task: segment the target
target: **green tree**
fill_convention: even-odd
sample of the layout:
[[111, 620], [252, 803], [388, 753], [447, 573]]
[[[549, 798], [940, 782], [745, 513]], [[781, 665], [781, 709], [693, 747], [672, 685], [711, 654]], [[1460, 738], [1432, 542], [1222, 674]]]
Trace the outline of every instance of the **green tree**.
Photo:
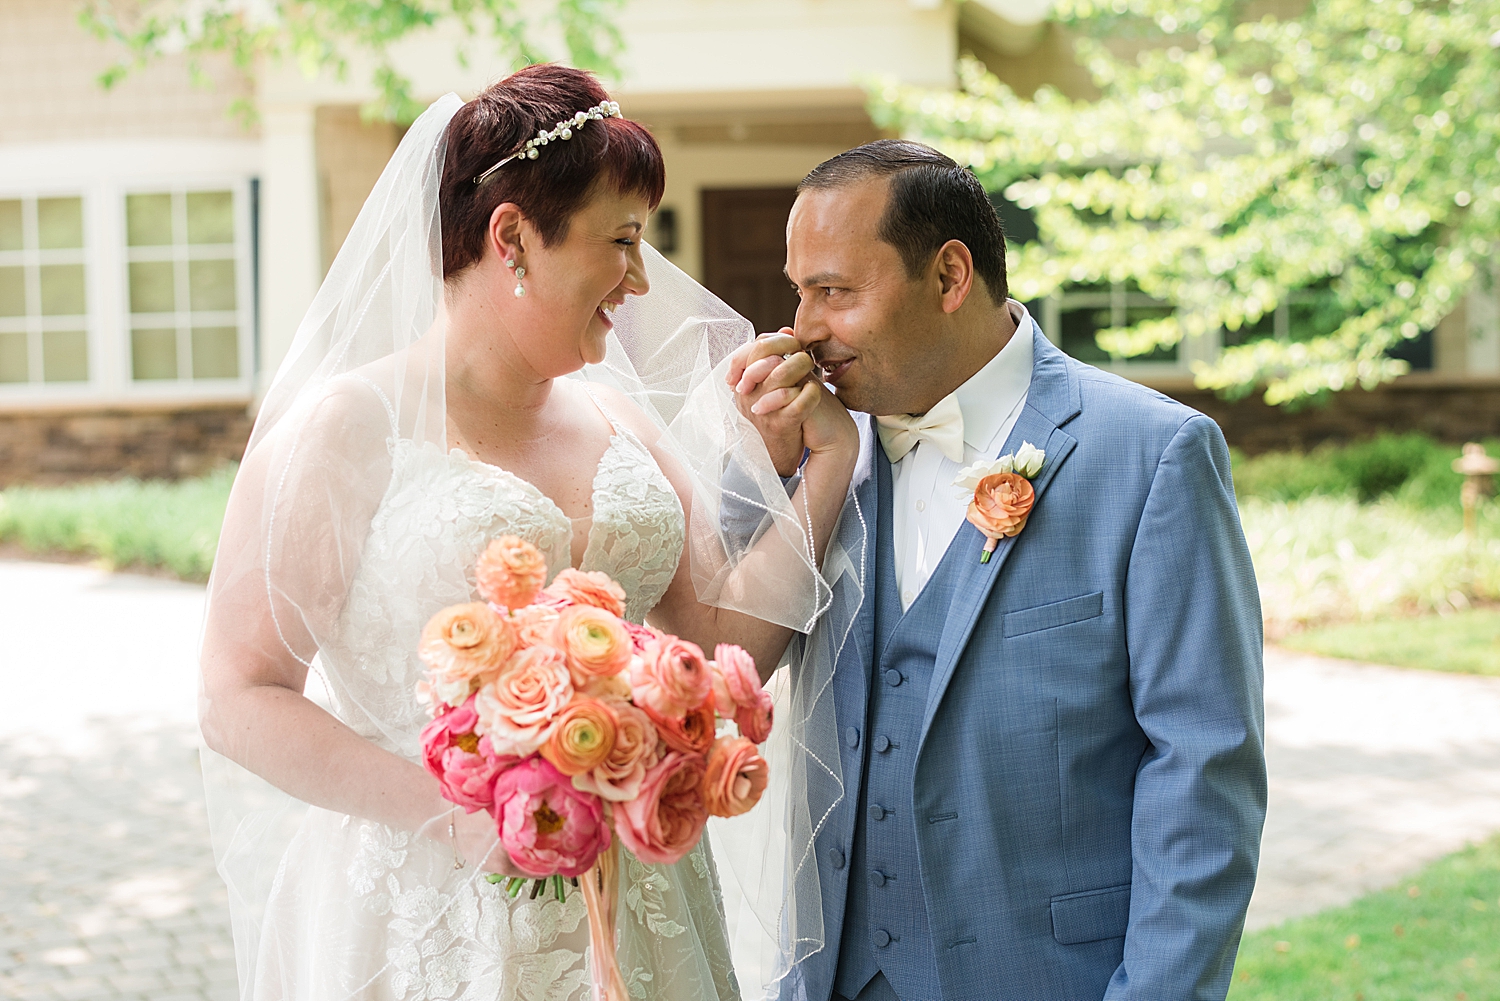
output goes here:
[[[1077, 51], [1102, 95], [1096, 101], [1071, 101], [1049, 87], [1023, 100], [973, 60], [962, 63], [955, 92], [878, 84], [871, 95], [877, 122], [942, 148], [972, 167], [987, 186], [1035, 213], [1040, 239], [1012, 250], [1013, 287], [1022, 299], [1044, 296], [1070, 282], [1129, 282], [1176, 307], [1170, 316], [1099, 332], [1099, 345], [1115, 356], [1135, 356], [1220, 328], [1227, 346], [1216, 364], [1196, 366], [1197, 384], [1236, 397], [1263, 386], [1268, 403], [1285, 403], [1357, 385], [1371, 388], [1408, 370], [1387, 351], [1437, 324], [1488, 266], [1500, 233], [1500, 0], [1311, 0], [1299, 17], [1251, 16], [1266, 6], [1228, 0], [1060, 0], [1054, 16], [1083, 36]], [[1263, 320], [1283, 301], [1298, 303], [1298, 323], [1288, 339], [1265, 335]]]
[[[100, 36], [123, 43], [130, 56], [101, 75], [102, 85], [110, 88], [134, 70], [166, 55], [185, 54], [194, 77], [202, 80], [202, 61], [205, 56], [227, 55], [236, 68], [251, 79], [264, 60], [292, 60], [310, 77], [326, 70], [346, 79], [355, 54], [371, 60], [371, 81], [379, 95], [365, 110], [370, 117], [409, 121], [422, 110], [411, 94], [411, 81], [397, 70], [390, 51], [394, 44], [418, 32], [456, 25], [462, 40], [455, 51], [460, 64], [467, 65], [471, 45], [491, 46], [515, 68], [560, 54], [576, 66], [615, 76], [622, 39], [612, 19], [626, 0], [281, 0], [91, 0], [81, 13], [82, 24]], [[537, 38], [558, 37], [566, 53], [547, 52]], [[239, 101], [233, 109], [248, 120], [254, 118], [254, 107]]]

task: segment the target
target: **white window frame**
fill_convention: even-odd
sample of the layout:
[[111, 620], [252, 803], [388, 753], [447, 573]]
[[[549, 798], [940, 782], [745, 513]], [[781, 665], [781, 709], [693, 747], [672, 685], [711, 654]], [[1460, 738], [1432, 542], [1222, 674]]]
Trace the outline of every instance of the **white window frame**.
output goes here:
[[[17, 193], [0, 192], [0, 201], [20, 200], [23, 206], [23, 232], [32, 238], [28, 242], [23, 235], [23, 249], [19, 251], [0, 251], [6, 267], [23, 266], [27, 300], [41, 303], [40, 267], [50, 264], [83, 264], [85, 284], [85, 311], [82, 315], [87, 344], [89, 380], [48, 383], [43, 378], [43, 355], [44, 333], [49, 326], [64, 330], [77, 330], [77, 325], [62, 323], [73, 316], [51, 317], [41, 313], [0, 318], [0, 324], [10, 326], [19, 320], [27, 341], [28, 380], [23, 383], [0, 383], [0, 393], [18, 389], [22, 394], [47, 392], [37, 387], [52, 387], [55, 392], [65, 393], [92, 382], [95, 370], [93, 348], [94, 337], [93, 324], [97, 311], [91, 287], [92, 269], [96, 265], [89, 239], [89, 201], [82, 192], [38, 190]], [[39, 246], [37, 201], [51, 198], [80, 198], [83, 221], [83, 248], [45, 249]]]
[[[1070, 291], [1066, 289], [1048, 296], [1042, 302], [1042, 328], [1054, 345], [1061, 346], [1061, 313], [1077, 309], [1108, 307], [1111, 315], [1110, 326], [1121, 326], [1126, 322], [1129, 307], [1157, 307], [1162, 303], [1145, 293], [1128, 291], [1124, 282], [1115, 282], [1106, 290]], [[1171, 362], [1124, 359], [1090, 363], [1101, 369], [1137, 381], [1168, 380], [1190, 378], [1193, 363], [1198, 361], [1213, 362], [1220, 352], [1220, 335], [1216, 330], [1201, 337], [1185, 337], [1178, 345], [1177, 358]]]

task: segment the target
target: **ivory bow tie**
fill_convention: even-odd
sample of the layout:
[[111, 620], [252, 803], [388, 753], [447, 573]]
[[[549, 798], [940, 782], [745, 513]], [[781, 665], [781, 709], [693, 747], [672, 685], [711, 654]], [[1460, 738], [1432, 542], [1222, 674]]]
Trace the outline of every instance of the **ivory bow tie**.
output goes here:
[[892, 463], [898, 462], [921, 441], [931, 441], [948, 459], [961, 464], [964, 458], [963, 415], [956, 397], [950, 394], [923, 415], [877, 416], [877, 431], [886, 454]]

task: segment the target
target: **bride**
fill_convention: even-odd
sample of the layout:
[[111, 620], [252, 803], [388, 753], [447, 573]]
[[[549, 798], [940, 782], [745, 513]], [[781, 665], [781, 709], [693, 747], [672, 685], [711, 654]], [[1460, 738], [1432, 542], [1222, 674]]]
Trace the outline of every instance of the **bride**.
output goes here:
[[[330, 271], [265, 399], [232, 495], [213, 576], [202, 654], [202, 726], [216, 853], [230, 892], [242, 997], [258, 999], [575, 999], [589, 994], [583, 896], [510, 900], [484, 873], [514, 873], [488, 816], [452, 808], [420, 762], [417, 640], [424, 622], [442, 606], [474, 600], [472, 566], [488, 540], [503, 533], [523, 536], [546, 553], [552, 574], [567, 566], [607, 573], [626, 589], [628, 614], [703, 645], [739, 643], [769, 675], [796, 631], [806, 632], [829, 593], [818, 566], [843, 503], [858, 444], [853, 422], [794, 357], [786, 384], [811, 444], [799, 484], [781, 481], [714, 368], [753, 332], [735, 315], [642, 244], [647, 219], [664, 192], [662, 155], [647, 129], [622, 117], [597, 82], [584, 72], [546, 64], [522, 70], [463, 105], [450, 94], [415, 122], [392, 159]], [[739, 998], [716, 865], [705, 840], [674, 867], [621, 862], [619, 966], [633, 998]], [[756, 862], [747, 880], [774, 883], [767, 933], [801, 941], [782, 950], [783, 963], [814, 939], [777, 905], [796, 872]], [[774, 761], [777, 748], [819, 741], [808, 706], [779, 700]], [[762, 804], [761, 834], [796, 808]]]

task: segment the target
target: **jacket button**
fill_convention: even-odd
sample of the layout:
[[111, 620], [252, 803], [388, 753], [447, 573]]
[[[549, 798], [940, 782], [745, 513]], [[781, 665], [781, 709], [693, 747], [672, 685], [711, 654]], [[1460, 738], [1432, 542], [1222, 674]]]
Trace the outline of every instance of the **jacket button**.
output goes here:
[[834, 870], [842, 870], [846, 864], [846, 860], [844, 852], [837, 848], [829, 849], [828, 856], [829, 862]]
[[886, 816], [888, 811], [880, 805], [876, 804], [871, 804], [868, 809], [868, 815], [872, 821], [882, 821]]
[[890, 739], [884, 735], [878, 735], [874, 742], [874, 747], [877, 752], [884, 753], [890, 749], [891, 745]]
[[875, 931], [873, 938], [876, 947], [883, 948], [889, 945], [891, 941], [891, 936], [885, 929], [880, 929]]
[[860, 738], [859, 730], [852, 726], [846, 728], [844, 735], [845, 742], [850, 749], [857, 748]]
[[881, 887], [886, 884], [887, 878], [885, 874], [878, 870], [873, 870], [870, 875], [870, 879], [872, 884], [877, 887]]
[[899, 686], [903, 679], [901, 673], [895, 669], [888, 669], [884, 675], [884, 679], [889, 686], [894, 687]]

